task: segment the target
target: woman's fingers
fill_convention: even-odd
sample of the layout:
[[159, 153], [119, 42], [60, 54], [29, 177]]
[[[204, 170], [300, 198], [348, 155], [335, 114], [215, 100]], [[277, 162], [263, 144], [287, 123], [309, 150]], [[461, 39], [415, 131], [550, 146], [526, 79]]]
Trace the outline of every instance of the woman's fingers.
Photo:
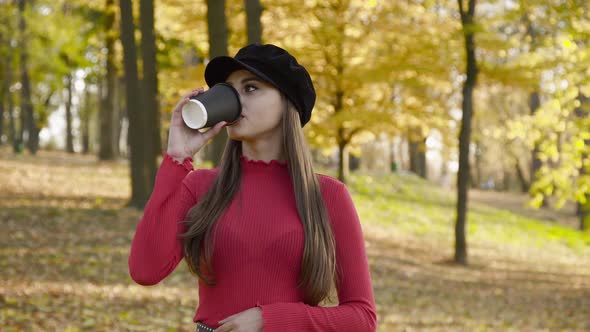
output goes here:
[[215, 136], [225, 127], [227, 123], [224, 121], [221, 122], [217, 124], [212, 128], [202, 135], [204, 135], [205, 142], [211, 139]]
[[184, 96], [183, 99], [185, 98], [189, 98], [198, 95], [200, 93], [204, 92], [204, 88], [203, 87], [199, 87], [199, 88], [193, 90]]
[[210, 128], [207, 132], [201, 133], [197, 130], [191, 130], [191, 136], [192, 136], [189, 140], [189, 145], [193, 150], [197, 151], [201, 149], [207, 142], [218, 134], [222, 129], [225, 125], [225, 122], [221, 122]]
[[226, 323], [225, 323], [216, 329], [215, 328], [215, 332], [227, 332], [231, 331], [236, 328], [234, 322], [230, 321]]
[[174, 112], [180, 112], [183, 106], [188, 102], [190, 98], [195, 96], [199, 94], [204, 92], [204, 88], [200, 87], [191, 91], [191, 92], [185, 95], [177, 105], [174, 110]]
[[178, 103], [174, 110], [174, 112], [178, 112], [177, 113], [181, 111], [183, 106], [190, 101], [188, 97], [185, 97]]

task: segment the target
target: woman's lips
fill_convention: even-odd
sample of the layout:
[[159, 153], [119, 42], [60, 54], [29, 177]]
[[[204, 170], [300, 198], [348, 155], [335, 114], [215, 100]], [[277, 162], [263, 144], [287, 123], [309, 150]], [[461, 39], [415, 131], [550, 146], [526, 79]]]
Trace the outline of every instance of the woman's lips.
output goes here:
[[230, 126], [231, 126], [241, 121], [242, 118], [243, 120], [244, 116], [242, 115], [240, 115], [237, 119], [229, 124], [227, 125]]

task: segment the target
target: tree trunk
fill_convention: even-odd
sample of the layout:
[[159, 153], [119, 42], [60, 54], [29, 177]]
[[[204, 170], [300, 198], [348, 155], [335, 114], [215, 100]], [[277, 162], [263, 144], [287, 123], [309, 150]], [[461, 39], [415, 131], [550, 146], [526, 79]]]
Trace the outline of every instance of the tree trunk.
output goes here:
[[18, 150], [18, 143], [16, 127], [16, 123], [14, 111], [14, 102], [12, 93], [10, 91], [7, 95], [7, 104], [8, 104], [7, 108], [9, 116], [9, 122], [10, 138], [13, 150], [16, 153]]
[[413, 141], [409, 136], [407, 140], [408, 146], [408, 151], [410, 166], [410, 171], [417, 175], [420, 173], [419, 167], [418, 154], [418, 143]]
[[[8, 96], [8, 92], [6, 88], [6, 84], [3, 84], [0, 88], [0, 146], [4, 144], [3, 138], [4, 132], [4, 119], [6, 108], [5, 109], [6, 104], [5, 102], [7, 98], [6, 97]], [[4, 82], [6, 79], [6, 75], [3, 74], [4, 78]]]
[[[4, 132], [4, 120], [5, 106], [4, 97], [3, 97], [1, 98], [0, 99], [0, 146], [4, 144], [3, 138]], [[1, 93], [4, 94], [4, 92]]]
[[408, 149], [410, 160], [410, 170], [417, 175], [423, 178], [427, 178], [426, 163], [426, 138], [419, 138], [416, 142], [416, 137], [408, 137]]
[[[534, 26], [529, 13], [525, 13], [522, 18], [524, 24], [526, 28], [526, 33], [530, 40], [530, 52], [534, 52], [538, 46], [537, 32]], [[538, 177], [538, 170], [542, 167], [542, 162], [539, 158], [538, 155], [540, 151], [538, 141], [536, 141], [531, 152], [532, 160], [530, 167], [530, 184], [534, 183]], [[528, 102], [531, 116], [534, 116], [540, 106], [540, 95], [538, 90], [530, 93]], [[544, 195], [541, 206], [546, 208], [548, 205], [548, 201]]]
[[[8, 46], [8, 53], [6, 56], [6, 64], [4, 72], [4, 79], [3, 83], [4, 97], [2, 101], [2, 106], [6, 105], [6, 111], [8, 112], [9, 124], [9, 132], [7, 140], [14, 146], [14, 142], [16, 137], [14, 125], [14, 118], [12, 100], [12, 92], [10, 92], [10, 86], [12, 83], [12, 47]], [[4, 128], [4, 119], [2, 125]]]
[[[226, 23], [225, 8], [226, 0], [207, 0], [207, 13], [208, 29], [209, 47], [210, 45], [209, 58], [211, 59], [215, 57], [228, 55], [228, 31]], [[217, 167], [220, 163], [221, 159], [228, 137], [226, 130], [221, 130], [217, 136], [212, 139], [208, 149], [207, 158]]]
[[[531, 171], [530, 170], [531, 178], [531, 183], [533, 183], [537, 180], [538, 176], [538, 172], [542, 166], [542, 162], [538, 156], [540, 152], [539, 143], [538, 141], [534, 143], [532, 154]], [[535, 113], [536, 113], [540, 106], [540, 96], [538, 91], [530, 93], [529, 99], [529, 103], [530, 113], [533, 117]], [[546, 198], [544, 195], [541, 207], [547, 207], [548, 203]]]
[[390, 162], [388, 166], [389, 168], [389, 172], [393, 173], [397, 172], [398, 168], [398, 164], [396, 161], [396, 156], [394, 139], [392, 137], [389, 141], [390, 145], [389, 146], [390, 158]]
[[408, 163], [406, 158], [407, 154], [405, 152], [403, 147], [406, 146], [404, 137], [402, 136], [401, 136], [396, 148], [397, 148], [397, 152], [398, 160], [397, 158], [398, 163], [397, 168], [399, 170], [406, 170], [408, 169], [407, 165]]
[[474, 145], [475, 147], [475, 151], [474, 155], [475, 163], [474, 177], [472, 177], [472, 182], [470, 187], [473, 188], [480, 188], [483, 181], [482, 158], [483, 154], [480, 142], [476, 142]]
[[505, 167], [503, 169], [503, 176], [502, 180], [503, 184], [502, 189], [504, 191], [510, 191], [512, 180], [511, 172]]
[[[344, 183], [348, 182], [349, 173], [350, 169], [349, 160], [348, 148], [347, 147], [350, 141], [345, 134], [345, 129], [340, 125], [337, 130], [337, 136], [336, 138], [339, 150], [338, 177], [339, 180]], [[344, 91], [340, 88], [339, 84], [335, 93], [334, 108], [335, 115], [341, 112], [343, 108], [343, 103]], [[343, 67], [339, 66], [337, 69], [337, 74], [336, 78], [337, 80], [341, 79], [342, 71]]]
[[[82, 154], [88, 154], [90, 149], [90, 127], [91, 103], [91, 94], [89, 89], [87, 88], [84, 95], [84, 105], [81, 109], [80, 116], [81, 123], [82, 145]], [[86, 82], [87, 85], [91, 83]]]
[[142, 113], [142, 101], [139, 84], [137, 64], [137, 55], [136, 44], [134, 38], [134, 27], [131, 0], [120, 0], [121, 32], [121, 39], [123, 47], [123, 54], [126, 88], [126, 105], [129, 118], [129, 130], [128, 139], [130, 150], [129, 154], [131, 173], [131, 183], [132, 191], [129, 206], [143, 209], [149, 197], [148, 185], [150, 182], [151, 170], [149, 166], [145, 164], [145, 155], [144, 134], [147, 132], [144, 123], [144, 117]]
[[520, 184], [521, 190], [521, 192], [525, 193], [529, 191], [530, 185], [526, 178], [524, 171], [521, 166], [519, 158], [515, 156], [513, 156], [515, 169], [516, 170], [516, 174]]
[[12, 83], [12, 62], [13, 48], [10, 46], [8, 54], [6, 58], [6, 68], [4, 80], [4, 84], [6, 92], [7, 110], [9, 117], [9, 129], [10, 133], [9, 139], [11, 143], [13, 148], [13, 152], [17, 153], [18, 149], [18, 142], [16, 128], [14, 109], [14, 101], [12, 92], [10, 91], [10, 87]]
[[[8, 92], [9, 85], [6, 84], [7, 79], [6, 78], [6, 73], [9, 69], [8, 65], [7, 67], [0, 68], [0, 77], [2, 77], [2, 84], [0, 87], [0, 146], [4, 144], [3, 138], [4, 132], [4, 116], [6, 109], [5, 107], [6, 105], [5, 101], [9, 91]], [[7, 45], [8, 52], [6, 62], [9, 63], [9, 55], [11, 51], [10, 48], [10, 43], [5, 41], [3, 31], [0, 30], [0, 45]], [[6, 25], [5, 21], [3, 19], [1, 24]], [[5, 64], [4, 63], [0, 63], [0, 66]]]
[[469, 187], [474, 188], [473, 183], [475, 183], [476, 182], [475, 177], [473, 170], [473, 166], [472, 168], [470, 164], [469, 176], [469, 180], [468, 181]]
[[[10, 69], [10, 53], [11, 51], [9, 46], [6, 58], [6, 62], [7, 66], [3, 67], [0, 71], [2, 79], [2, 84], [0, 87], [0, 146], [4, 144], [3, 140], [5, 123], [4, 119], [6, 111], [6, 100], [8, 99], [10, 83], [7, 84], [8, 80], [7, 78], [8, 74], [7, 73]], [[4, 41], [0, 32], [0, 45], [4, 45]], [[5, 64], [4, 63], [0, 63], [0, 66]]]
[[468, 0], [468, 7], [466, 12], [464, 9], [464, 0], [458, 0], [459, 9], [461, 18], [462, 28], [465, 40], [465, 48], [467, 64], [467, 76], [463, 88], [463, 96], [462, 107], [463, 113], [459, 141], [459, 167], [457, 183], [458, 194], [457, 205], [457, 216], [455, 230], [455, 249], [454, 262], [467, 266], [467, 253], [466, 228], [467, 221], [466, 218], [468, 202], [468, 183], [470, 171], [469, 158], [469, 150], [471, 134], [471, 125], [473, 113], [473, 92], [476, 85], [478, 70], [475, 56], [474, 25], [474, 17], [476, 0]]
[[123, 127], [125, 123], [128, 123], [127, 116], [125, 101], [126, 90], [123, 77], [118, 77], [115, 81], [115, 101], [116, 111], [115, 115], [116, 123], [115, 122], [116, 127], [115, 132], [116, 130], [115, 148], [116, 146], [116, 156], [122, 156], [126, 155], [127, 150], [123, 148], [127, 143], [123, 144], [123, 131], [127, 129]]
[[25, 135], [27, 131], [26, 129], [27, 119], [27, 114], [23, 109], [22, 99], [21, 101], [20, 99], [21, 105], [20, 103], [19, 114], [19, 126], [17, 144], [17, 152], [23, 152], [25, 148], [25, 142], [26, 144]]
[[66, 83], [67, 97], [65, 105], [66, 125], [66, 151], [69, 153], [74, 153], [72, 127], [72, 112], [71, 108], [72, 104], [72, 75], [71, 73], [66, 76]]
[[245, 6], [247, 21], [247, 28], [248, 42], [249, 44], [256, 43], [262, 43], [262, 27], [260, 18], [263, 10], [263, 8], [260, 3], [260, 0], [245, 0]]
[[[586, 202], [582, 203], [577, 202], [577, 214], [579, 218], [579, 228], [582, 232], [588, 227], [590, 227], [590, 194], [586, 191], [585, 196]], [[581, 128], [587, 128], [587, 122], [590, 115], [590, 98], [579, 93], [577, 98], [580, 102], [580, 106], [575, 110], [575, 114], [581, 124]], [[587, 166], [583, 162], [579, 169], [580, 178], [589, 176]], [[583, 152], [581, 158], [582, 161], [587, 161], [590, 157], [587, 153]], [[590, 144], [590, 139], [585, 138], [584, 141], [584, 146], [587, 148]]]
[[[338, 144], [339, 150], [338, 149], [339, 155], [338, 174], [338, 178], [342, 183], [347, 183], [350, 168], [349, 164], [348, 143], [345, 141], [339, 140]], [[343, 130], [341, 127], [339, 131]]]
[[38, 130], [34, 116], [34, 109], [32, 103], [30, 81], [28, 70], [28, 48], [26, 34], [26, 21], [24, 15], [26, 0], [18, 0], [19, 14], [20, 12], [19, 28], [21, 40], [20, 54], [21, 76], [21, 111], [23, 115], [22, 117], [24, 120], [21, 132], [21, 136], [24, 140], [24, 134], [26, 131], [27, 137], [27, 143], [26, 145], [31, 154], [36, 154], [38, 147]]
[[114, 112], [115, 110], [115, 82], [116, 78], [115, 55], [115, 36], [114, 25], [115, 15], [114, 0], [106, 0], [105, 5], [105, 19], [104, 23], [106, 58], [106, 75], [105, 79], [106, 87], [106, 94], [98, 94], [101, 98], [100, 102], [99, 133], [99, 151], [98, 156], [100, 160], [113, 160], [116, 156], [116, 136], [115, 129], [116, 129]]
[[145, 163], [151, 173], [149, 176], [148, 190], [152, 191], [157, 170], [157, 157], [161, 154], [162, 150], [160, 134], [160, 120], [158, 102], [158, 88], [156, 51], [154, 25], [154, 0], [140, 0], [140, 16], [141, 40], [141, 49], [143, 65], [142, 68], [143, 73], [142, 86], [142, 96], [144, 113], [146, 125], [146, 133], [151, 133], [146, 135], [144, 143], [146, 148], [145, 155]]

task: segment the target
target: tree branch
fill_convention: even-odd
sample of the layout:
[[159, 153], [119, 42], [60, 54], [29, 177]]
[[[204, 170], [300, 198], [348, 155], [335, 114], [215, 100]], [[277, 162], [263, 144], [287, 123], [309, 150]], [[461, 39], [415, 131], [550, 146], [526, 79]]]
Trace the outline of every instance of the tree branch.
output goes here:
[[468, 13], [470, 17], [473, 17], [475, 12], [476, 0], [470, 0], [469, 3], [469, 8]]
[[354, 135], [355, 135], [362, 130], [364, 129], [360, 127], [358, 127], [354, 129], [347, 135], [346, 135], [345, 139], [346, 143], [350, 143]]

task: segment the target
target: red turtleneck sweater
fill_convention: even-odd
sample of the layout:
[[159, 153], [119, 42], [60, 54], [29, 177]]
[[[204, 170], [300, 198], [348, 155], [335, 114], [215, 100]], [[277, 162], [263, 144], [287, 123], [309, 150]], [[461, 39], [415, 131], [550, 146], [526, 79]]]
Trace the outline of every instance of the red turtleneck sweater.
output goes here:
[[[286, 164], [275, 160], [269, 162], [249, 160], [241, 156], [242, 183], [231, 204], [217, 223], [212, 261], [216, 284], [210, 287], [198, 280], [199, 305], [193, 320], [215, 327], [219, 326], [219, 320], [256, 306], [262, 309], [263, 332], [339, 331], [376, 331], [376, 312], [368, 264], [360, 222], [347, 187], [337, 180], [324, 175], [319, 176], [321, 190], [328, 212], [336, 244], [336, 257], [338, 276], [341, 282], [338, 292], [339, 305], [332, 307], [311, 306], [304, 303], [302, 290], [297, 288], [304, 245], [304, 232], [296, 207], [295, 197]], [[191, 158], [186, 158], [182, 164], [165, 154], [157, 174], [154, 189], [137, 226], [128, 261], [130, 276], [141, 285], [153, 285], [167, 277], [183, 258], [181, 241], [176, 236], [186, 228], [179, 223], [211, 186], [219, 170], [193, 169]]]

